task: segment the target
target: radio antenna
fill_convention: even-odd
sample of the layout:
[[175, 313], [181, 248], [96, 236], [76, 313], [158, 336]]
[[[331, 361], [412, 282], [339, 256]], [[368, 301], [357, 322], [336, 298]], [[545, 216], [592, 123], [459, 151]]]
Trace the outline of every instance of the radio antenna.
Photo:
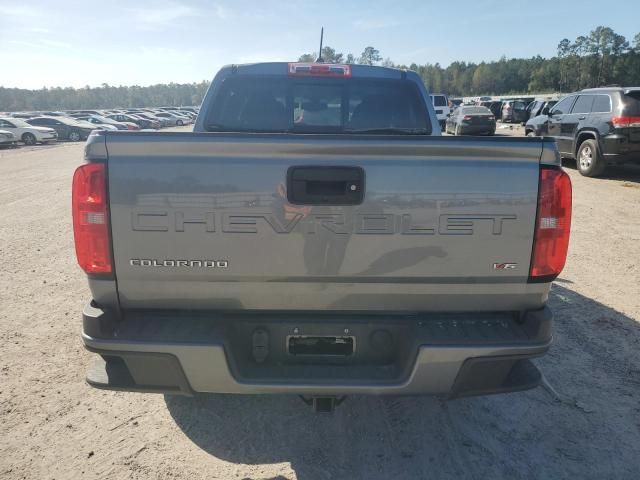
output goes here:
[[321, 31], [320, 42], [319, 52], [318, 56], [316, 60], [316, 63], [324, 63], [324, 59], [322, 58], [323, 38], [323, 27], [321, 27]]

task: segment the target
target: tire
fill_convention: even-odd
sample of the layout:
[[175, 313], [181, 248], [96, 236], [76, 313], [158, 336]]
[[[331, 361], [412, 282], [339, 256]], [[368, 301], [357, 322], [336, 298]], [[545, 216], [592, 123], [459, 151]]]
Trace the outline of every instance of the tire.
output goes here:
[[177, 120], [176, 123], [177, 126], [183, 126], [184, 124], [185, 123], [181, 120]]
[[24, 144], [29, 146], [37, 144], [36, 143], [36, 137], [31, 133], [24, 133], [21, 138]]
[[604, 172], [606, 165], [599, 150], [598, 143], [593, 139], [587, 139], [582, 142], [579, 147], [576, 156], [576, 162], [577, 168], [581, 175], [588, 177], [595, 177], [600, 175]]
[[536, 133], [532, 131], [528, 131], [527, 133], [526, 131], [526, 136], [528, 137], [532, 137], [537, 136], [534, 134]]
[[71, 141], [72, 141], [76, 142], [81, 140], [81, 135], [80, 133], [76, 131], [73, 131], [69, 133], [68, 139]]

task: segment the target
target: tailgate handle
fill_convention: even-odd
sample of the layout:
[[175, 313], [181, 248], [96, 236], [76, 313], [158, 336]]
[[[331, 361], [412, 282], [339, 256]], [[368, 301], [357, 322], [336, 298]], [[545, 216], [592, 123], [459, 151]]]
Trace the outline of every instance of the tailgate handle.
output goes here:
[[361, 204], [364, 198], [365, 178], [363, 169], [359, 167], [335, 166], [293, 166], [288, 169], [287, 176], [287, 198], [290, 203], [302, 205], [356, 205]]

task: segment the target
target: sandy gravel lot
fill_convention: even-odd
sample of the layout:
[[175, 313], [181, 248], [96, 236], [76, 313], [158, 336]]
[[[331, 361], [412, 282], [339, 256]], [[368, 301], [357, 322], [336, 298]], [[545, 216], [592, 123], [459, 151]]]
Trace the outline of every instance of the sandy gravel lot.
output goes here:
[[216, 395], [188, 398], [96, 391], [84, 384], [84, 372], [91, 355], [84, 351], [79, 335], [81, 306], [89, 299], [85, 279], [75, 263], [70, 222], [70, 185], [73, 168], [82, 161], [82, 144], [62, 144], [54, 146], [0, 150], [0, 465], [0, 479], [32, 479], [290, 479], [639, 479], [640, 471], [640, 168], [617, 168], [605, 179], [585, 179], [569, 168], [574, 185], [574, 224], [567, 269], [553, 287], [550, 304], [556, 314], [555, 343], [549, 355], [537, 361], [551, 387], [517, 394], [443, 402], [433, 398], [395, 398], [351, 397], [331, 416], [316, 416], [295, 397], [247, 397]]

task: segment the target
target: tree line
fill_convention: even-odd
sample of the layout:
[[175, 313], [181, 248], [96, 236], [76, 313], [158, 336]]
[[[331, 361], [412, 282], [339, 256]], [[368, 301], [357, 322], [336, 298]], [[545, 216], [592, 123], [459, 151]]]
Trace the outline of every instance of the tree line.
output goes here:
[[[438, 63], [404, 65], [395, 63], [389, 58], [384, 59], [378, 50], [369, 45], [357, 59], [351, 52], [345, 55], [328, 46], [323, 48], [322, 57], [324, 62], [392, 66], [416, 71], [430, 91], [462, 96], [555, 92], [570, 92], [585, 88], [615, 84], [626, 85], [640, 85], [640, 33], [636, 34], [631, 42], [608, 27], [599, 26], [584, 36], [578, 36], [573, 42], [565, 38], [559, 42], [556, 56], [547, 59], [540, 56], [508, 59], [503, 57], [496, 61], [479, 63], [455, 61], [445, 68]], [[316, 52], [302, 55], [299, 61], [313, 61], [318, 56]]]
[[73, 88], [69, 87], [63, 88], [58, 87], [33, 90], [0, 87], [0, 111], [58, 110], [142, 107], [157, 106], [191, 106], [200, 104], [209, 85], [208, 80], [197, 83], [181, 84], [174, 83], [145, 86], [113, 86], [106, 84], [96, 87]]
[[[321, 57], [324, 62], [392, 66], [416, 71], [430, 91], [459, 96], [515, 94], [524, 93], [569, 92], [584, 88], [615, 84], [628, 86], [640, 84], [640, 32], [630, 41], [607, 27], [600, 26], [583, 36], [579, 36], [573, 41], [565, 38], [559, 42], [556, 56], [549, 58], [540, 57], [507, 59], [503, 57], [496, 61], [475, 63], [456, 60], [446, 67], [436, 63], [402, 65], [382, 56], [379, 50], [369, 45], [357, 56], [351, 53], [344, 54], [329, 46], [323, 47]], [[69, 88], [46, 88], [35, 90], [0, 87], [0, 111], [114, 108], [125, 107], [200, 105], [209, 84], [208, 80], [197, 83], [183, 84], [170, 83], [147, 86], [112, 86], [104, 84], [99, 87]], [[314, 62], [318, 57], [318, 52], [301, 54], [299, 62]]]

